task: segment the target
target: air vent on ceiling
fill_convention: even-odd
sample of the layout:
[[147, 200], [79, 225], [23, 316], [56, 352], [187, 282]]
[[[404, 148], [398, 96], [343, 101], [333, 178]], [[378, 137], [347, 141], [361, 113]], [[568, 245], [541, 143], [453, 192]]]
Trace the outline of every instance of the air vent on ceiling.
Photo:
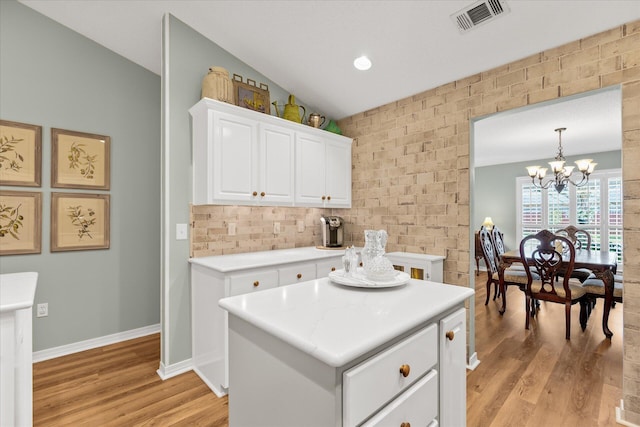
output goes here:
[[452, 20], [455, 22], [460, 32], [464, 33], [480, 25], [490, 21], [510, 11], [509, 7], [504, 0], [481, 0], [466, 7], [451, 15]]

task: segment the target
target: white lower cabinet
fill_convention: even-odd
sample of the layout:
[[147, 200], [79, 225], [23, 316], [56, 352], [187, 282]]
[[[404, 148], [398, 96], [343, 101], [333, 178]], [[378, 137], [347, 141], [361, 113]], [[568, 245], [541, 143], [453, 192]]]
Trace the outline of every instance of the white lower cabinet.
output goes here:
[[466, 365], [459, 362], [465, 360], [466, 338], [464, 328], [465, 308], [460, 305], [432, 318], [405, 338], [389, 340], [389, 344], [338, 367], [329, 366], [310, 354], [293, 347], [284, 341], [232, 314], [229, 315], [229, 341], [232, 358], [230, 362], [231, 387], [229, 401], [229, 416], [230, 426], [328, 427], [395, 426], [466, 427]]
[[[344, 426], [355, 426], [384, 406], [389, 401], [401, 393], [430, 370], [437, 366], [438, 358], [437, 344], [438, 340], [438, 329], [436, 325], [432, 325], [414, 334], [397, 344], [349, 370], [343, 374], [343, 408]], [[433, 395], [429, 397], [437, 402], [437, 386]], [[424, 425], [419, 422], [413, 425]]]
[[444, 426], [461, 427], [466, 425], [466, 310], [461, 308], [345, 372], [343, 376], [343, 426]]
[[434, 427], [438, 425], [437, 417], [438, 415], [438, 375], [436, 370], [431, 370], [400, 396], [395, 399], [372, 418], [362, 425], [364, 427], [409, 426], [427, 426]]
[[340, 264], [343, 251], [336, 251], [335, 256], [322, 255], [316, 259], [311, 258], [305, 261], [287, 262], [286, 258], [279, 258], [276, 251], [271, 251], [273, 264], [259, 268], [251, 267], [235, 269], [230, 272], [223, 272], [198, 264], [197, 259], [191, 260], [191, 296], [192, 318], [192, 361], [193, 369], [217, 396], [225, 396], [229, 385], [228, 334], [228, 313], [218, 306], [218, 302], [221, 298], [252, 293], [327, 276], [326, 269]]
[[466, 420], [466, 310], [461, 308], [440, 321], [439, 345], [440, 353], [440, 394], [441, 398], [440, 405], [440, 425], [445, 426], [466, 426]]

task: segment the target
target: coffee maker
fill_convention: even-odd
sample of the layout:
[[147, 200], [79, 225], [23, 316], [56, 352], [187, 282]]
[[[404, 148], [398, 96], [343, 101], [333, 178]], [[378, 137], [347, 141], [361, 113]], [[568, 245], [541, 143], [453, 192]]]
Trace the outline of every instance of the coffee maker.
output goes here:
[[336, 247], [343, 247], [343, 236], [344, 222], [342, 218], [338, 216], [321, 216], [322, 232], [322, 246], [329, 248]]

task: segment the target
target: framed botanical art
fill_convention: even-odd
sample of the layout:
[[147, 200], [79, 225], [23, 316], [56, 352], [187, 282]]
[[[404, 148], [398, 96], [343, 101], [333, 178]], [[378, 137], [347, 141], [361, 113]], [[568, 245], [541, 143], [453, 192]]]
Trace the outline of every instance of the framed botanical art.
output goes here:
[[110, 137], [106, 136], [52, 128], [51, 138], [52, 150], [51, 187], [58, 188], [70, 188], [104, 190], [110, 190]]
[[0, 185], [41, 187], [42, 130], [41, 126], [3, 120], [0, 120]]
[[82, 250], [103, 249], [108, 249], [110, 244], [110, 196], [106, 194], [64, 193], [53, 192], [51, 202], [51, 252]]
[[42, 193], [38, 192], [0, 191], [0, 255], [33, 254], [37, 254], [41, 253], [41, 228], [42, 206]]

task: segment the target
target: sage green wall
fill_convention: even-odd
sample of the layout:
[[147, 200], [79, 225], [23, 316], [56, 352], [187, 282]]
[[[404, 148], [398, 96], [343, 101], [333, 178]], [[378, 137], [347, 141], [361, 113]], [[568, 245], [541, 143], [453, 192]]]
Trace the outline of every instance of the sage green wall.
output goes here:
[[200, 100], [202, 80], [210, 66], [221, 66], [234, 73], [268, 85], [271, 100], [284, 101], [288, 97], [288, 92], [176, 18], [168, 14], [164, 19], [163, 66], [163, 111], [165, 135], [163, 145], [164, 189], [163, 193], [165, 214], [163, 225], [166, 231], [163, 248], [165, 262], [163, 284], [162, 364], [166, 367], [191, 358], [191, 353], [189, 249], [189, 240], [175, 241], [175, 228], [178, 223], [189, 223], [189, 205], [191, 201], [192, 160], [191, 155], [191, 119], [188, 110]]
[[[516, 177], [527, 176], [525, 167], [534, 164], [546, 164], [551, 158], [545, 158], [523, 162], [475, 168], [475, 192], [474, 196], [475, 210], [475, 216], [472, 223], [474, 229], [479, 230], [486, 216], [490, 216], [493, 222], [503, 231], [507, 250], [516, 249], [516, 209]], [[596, 170], [617, 169], [621, 168], [621, 150], [589, 154], [598, 164]], [[583, 156], [567, 156], [567, 163], [571, 164]], [[550, 153], [551, 157], [556, 153]]]
[[[33, 318], [34, 352], [160, 323], [160, 92], [160, 80], [158, 76], [25, 6], [11, 0], [1, 0], [0, 5], [0, 115], [1, 119], [42, 125], [42, 184], [40, 188], [2, 187], [3, 190], [36, 191], [43, 193], [42, 230], [42, 254], [0, 256], [0, 273], [37, 271], [39, 275], [35, 303], [49, 302], [49, 317]], [[107, 193], [111, 195], [110, 249], [51, 253], [49, 248], [51, 191]], [[51, 142], [50, 137], [52, 127], [111, 136], [111, 191], [52, 189], [50, 185]]]

